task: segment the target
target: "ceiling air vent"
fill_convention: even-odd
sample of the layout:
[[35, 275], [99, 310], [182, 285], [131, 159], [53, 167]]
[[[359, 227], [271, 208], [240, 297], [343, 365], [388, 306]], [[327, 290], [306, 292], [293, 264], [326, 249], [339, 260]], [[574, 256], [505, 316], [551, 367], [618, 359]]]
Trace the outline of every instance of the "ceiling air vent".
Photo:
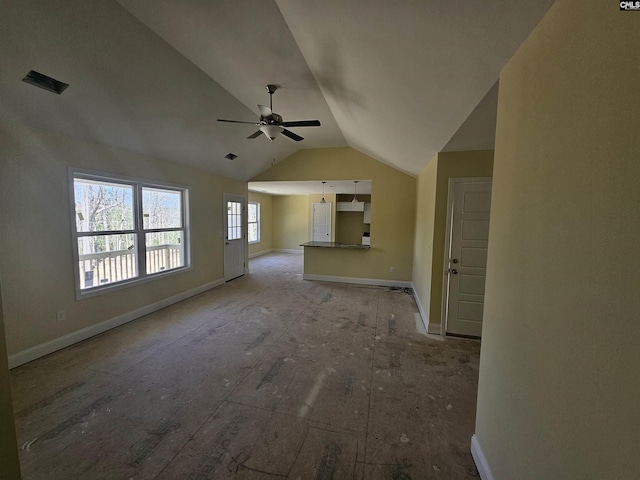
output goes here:
[[235, 160], [238, 156], [232, 153], [229, 153], [223, 157], [229, 160]]
[[63, 82], [54, 79], [38, 72], [32, 70], [21, 80], [27, 83], [38, 87], [57, 94], [61, 94], [69, 85]]

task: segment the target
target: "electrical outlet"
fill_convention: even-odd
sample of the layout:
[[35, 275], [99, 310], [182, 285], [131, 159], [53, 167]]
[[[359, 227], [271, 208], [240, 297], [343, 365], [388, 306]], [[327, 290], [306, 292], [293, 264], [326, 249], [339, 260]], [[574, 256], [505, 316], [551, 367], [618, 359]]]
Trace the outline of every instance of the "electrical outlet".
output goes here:
[[395, 267], [393, 266], [391, 266], [389, 270], [391, 274], [392, 273], [395, 272]]
[[62, 321], [66, 320], [66, 311], [64, 310], [60, 310], [56, 312], [56, 317], [57, 321]]

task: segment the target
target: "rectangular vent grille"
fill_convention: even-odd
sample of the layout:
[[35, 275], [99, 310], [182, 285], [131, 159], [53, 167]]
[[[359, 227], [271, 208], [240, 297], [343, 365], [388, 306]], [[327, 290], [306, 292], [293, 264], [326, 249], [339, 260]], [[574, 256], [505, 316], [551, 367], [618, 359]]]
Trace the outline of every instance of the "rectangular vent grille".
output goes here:
[[57, 94], [61, 94], [69, 85], [63, 82], [54, 79], [38, 72], [32, 70], [21, 80], [27, 83], [38, 87]]

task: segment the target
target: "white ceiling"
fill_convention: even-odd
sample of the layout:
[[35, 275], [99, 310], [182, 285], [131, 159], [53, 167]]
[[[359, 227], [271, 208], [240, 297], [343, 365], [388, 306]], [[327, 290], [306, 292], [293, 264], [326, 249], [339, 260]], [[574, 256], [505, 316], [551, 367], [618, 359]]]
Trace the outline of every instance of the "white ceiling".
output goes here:
[[[298, 149], [348, 145], [415, 176], [439, 150], [492, 148], [495, 123], [496, 85], [499, 72], [553, 2], [549, 0], [447, 0], [384, 0], [67, 0], [61, 3], [36, 0], [5, 0], [0, 18], [0, 118], [185, 164], [233, 178], [246, 181]], [[320, 119], [323, 127], [291, 128], [306, 139], [299, 144], [281, 136], [271, 143], [263, 136], [250, 141], [244, 138], [256, 130], [256, 126], [219, 123], [217, 117], [251, 121], [258, 118], [257, 104], [269, 104], [265, 85], [272, 82], [280, 87], [274, 96], [274, 110], [288, 120]], [[71, 85], [60, 97], [20, 82], [31, 68]], [[233, 162], [222, 158], [229, 152], [239, 155]]]
[[[271, 181], [269, 182], [249, 182], [249, 190], [254, 192], [265, 193], [271, 195], [296, 195], [319, 194], [323, 193], [322, 181]], [[354, 189], [354, 180], [342, 180], [338, 181], [332, 180], [325, 183], [324, 193], [328, 194], [371, 195], [372, 180], [359, 180]]]

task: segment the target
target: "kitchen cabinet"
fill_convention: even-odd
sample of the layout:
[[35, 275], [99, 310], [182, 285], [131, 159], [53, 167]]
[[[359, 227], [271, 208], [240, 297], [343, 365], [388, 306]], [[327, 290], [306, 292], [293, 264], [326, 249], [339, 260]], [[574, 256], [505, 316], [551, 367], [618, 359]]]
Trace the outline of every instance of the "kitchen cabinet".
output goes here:
[[336, 209], [337, 211], [360, 212], [364, 212], [365, 206], [365, 202], [337, 202]]
[[365, 204], [364, 202], [364, 219], [363, 223], [366, 224], [370, 224], [371, 222], [371, 204], [370, 202], [366, 202]]

